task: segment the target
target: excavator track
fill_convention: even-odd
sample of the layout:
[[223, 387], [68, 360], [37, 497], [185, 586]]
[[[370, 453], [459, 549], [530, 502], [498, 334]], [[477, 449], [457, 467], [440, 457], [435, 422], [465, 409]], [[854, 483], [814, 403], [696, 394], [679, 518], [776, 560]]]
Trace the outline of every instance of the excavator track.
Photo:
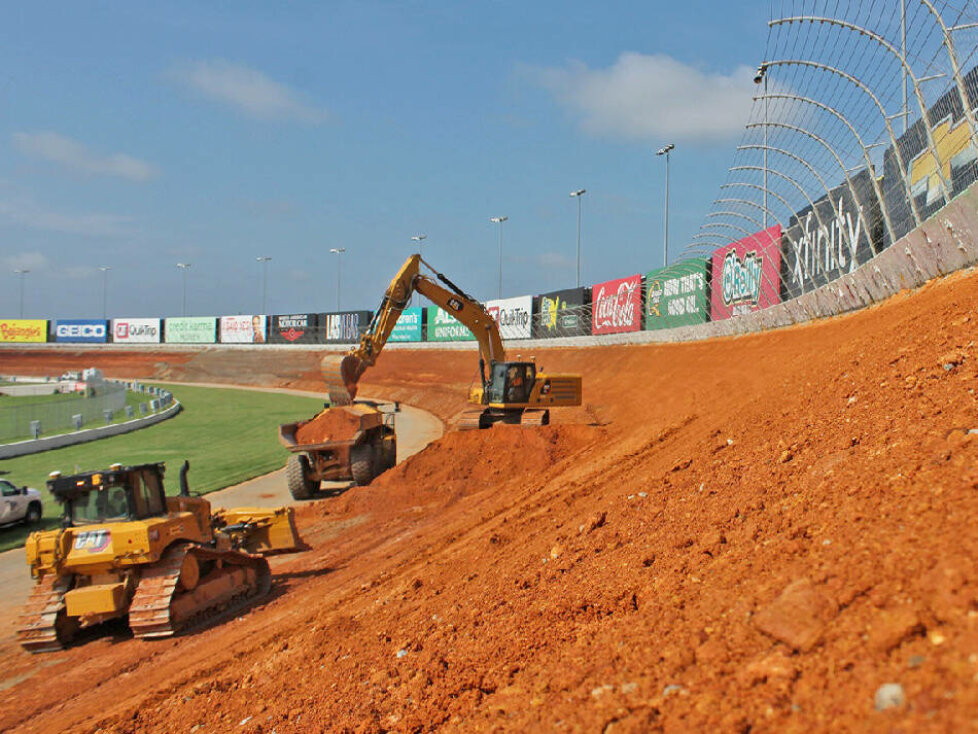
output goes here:
[[524, 427], [537, 427], [549, 424], [549, 410], [543, 409], [525, 409], [521, 416], [520, 425]]
[[32, 653], [59, 651], [70, 642], [76, 625], [66, 617], [64, 595], [71, 589], [72, 577], [49, 574], [41, 578], [33, 588], [19, 622], [17, 637], [22, 647]]
[[484, 410], [480, 409], [476, 410], [467, 410], [463, 412], [459, 420], [458, 427], [458, 431], [477, 430], [483, 428], [483, 420]]
[[[246, 607], [251, 601], [265, 595], [271, 588], [271, 573], [267, 562], [263, 557], [238, 551], [220, 551], [184, 543], [175, 546], [166, 552], [159, 562], [144, 572], [130, 605], [129, 625], [136, 638], [157, 638], [171, 636], [208, 623]], [[190, 581], [186, 578], [188, 562], [197, 569], [207, 567], [208, 571]]]

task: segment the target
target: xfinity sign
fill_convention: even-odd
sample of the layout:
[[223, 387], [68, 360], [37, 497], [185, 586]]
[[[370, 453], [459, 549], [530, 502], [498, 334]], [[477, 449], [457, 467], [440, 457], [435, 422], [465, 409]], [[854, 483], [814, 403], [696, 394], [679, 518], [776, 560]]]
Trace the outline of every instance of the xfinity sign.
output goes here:
[[107, 321], [103, 320], [86, 320], [74, 319], [72, 320], [60, 320], [56, 322], [54, 333], [56, 342], [95, 343], [106, 343], [108, 334]]

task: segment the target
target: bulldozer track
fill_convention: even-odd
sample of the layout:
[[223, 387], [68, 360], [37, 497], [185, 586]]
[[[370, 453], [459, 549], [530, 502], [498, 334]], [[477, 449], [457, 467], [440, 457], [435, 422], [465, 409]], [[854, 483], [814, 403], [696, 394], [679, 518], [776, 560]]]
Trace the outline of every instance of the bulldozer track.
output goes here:
[[32, 591], [20, 619], [16, 635], [22, 647], [32, 653], [61, 650], [67, 642], [60, 637], [58, 627], [58, 613], [65, 609], [64, 596], [71, 587], [72, 577], [49, 574], [40, 579]]
[[[180, 544], [168, 550], [158, 564], [144, 572], [130, 606], [129, 625], [136, 638], [156, 638], [167, 637], [203, 626], [217, 619], [237, 612], [253, 600], [265, 595], [271, 588], [271, 576], [267, 561], [262, 557], [237, 551], [218, 551], [188, 544]], [[250, 567], [256, 572], [254, 585], [244, 585], [209, 599], [190, 613], [175, 617], [173, 603], [189, 592], [178, 593], [181, 568], [188, 553], [194, 555], [198, 560], [217, 561], [224, 576], [235, 568]]]

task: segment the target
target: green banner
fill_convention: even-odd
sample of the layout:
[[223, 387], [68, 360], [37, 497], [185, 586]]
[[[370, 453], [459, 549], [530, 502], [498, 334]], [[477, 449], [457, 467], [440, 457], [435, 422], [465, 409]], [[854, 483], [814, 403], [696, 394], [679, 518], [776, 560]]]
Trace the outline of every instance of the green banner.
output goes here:
[[427, 341], [473, 341], [475, 338], [469, 329], [440, 307], [428, 307], [427, 332]]
[[214, 343], [216, 339], [216, 325], [217, 319], [213, 317], [176, 317], [165, 319], [164, 330], [166, 343]]
[[704, 260], [687, 260], [647, 273], [646, 278], [647, 294], [645, 306], [644, 329], [649, 330], [668, 328], [706, 322], [708, 318], [710, 304], [707, 286], [709, 281], [708, 262]]

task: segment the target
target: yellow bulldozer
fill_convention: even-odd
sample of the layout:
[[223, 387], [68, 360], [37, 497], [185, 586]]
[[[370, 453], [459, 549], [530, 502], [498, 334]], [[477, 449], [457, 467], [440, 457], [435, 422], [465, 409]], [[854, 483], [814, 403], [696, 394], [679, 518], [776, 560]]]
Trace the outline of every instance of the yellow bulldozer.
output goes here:
[[[528, 426], [549, 424], [551, 407], [580, 406], [582, 401], [582, 381], [580, 375], [546, 373], [539, 371], [533, 361], [507, 361], [498, 325], [479, 301], [468, 295], [446, 277], [437, 271], [417, 253], [407, 259], [387, 288], [380, 306], [358, 345], [345, 355], [326, 355], [321, 361], [321, 370], [333, 405], [349, 405], [356, 396], [360, 377], [377, 360], [402, 312], [409, 304], [413, 293], [418, 292], [449, 313], [472, 332], [479, 345], [479, 384], [471, 390], [468, 401], [481, 407], [463, 412], [459, 424], [459, 430], [488, 428], [497, 423], [518, 424]], [[419, 271], [422, 264], [428, 267], [443, 286]]]
[[63, 508], [61, 529], [31, 533], [26, 542], [26, 555], [35, 583], [16, 632], [21, 645], [30, 652], [56, 651], [70, 643], [78, 629], [128, 615], [129, 627], [137, 638], [166, 637], [236, 611], [268, 592], [272, 581], [266, 554], [301, 550], [305, 547], [296, 531], [292, 508], [242, 508], [212, 512], [210, 503], [201, 497], [191, 496], [187, 484], [187, 461], [180, 472], [180, 495], [166, 497], [163, 481], [165, 463], [150, 463], [132, 466], [112, 465], [109, 469], [65, 476], [53, 471], [46, 485]]

